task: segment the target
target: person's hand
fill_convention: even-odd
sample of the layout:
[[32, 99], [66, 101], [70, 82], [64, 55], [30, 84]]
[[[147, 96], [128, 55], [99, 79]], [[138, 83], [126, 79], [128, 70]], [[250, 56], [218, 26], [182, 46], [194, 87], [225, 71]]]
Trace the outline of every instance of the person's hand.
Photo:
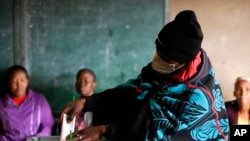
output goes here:
[[[107, 133], [109, 126], [110, 125], [97, 125], [99, 126], [95, 126], [89, 127], [84, 129], [73, 133], [72, 136], [72, 141], [98, 141], [103, 136]], [[66, 138], [66, 141], [70, 141], [70, 136], [69, 134]]]
[[62, 122], [63, 118], [64, 113], [65, 114], [69, 115], [67, 119], [67, 123], [68, 122], [72, 121], [74, 116], [79, 115], [83, 110], [85, 103], [86, 99], [84, 98], [80, 98], [75, 101], [69, 103], [65, 106], [61, 112], [60, 117]]

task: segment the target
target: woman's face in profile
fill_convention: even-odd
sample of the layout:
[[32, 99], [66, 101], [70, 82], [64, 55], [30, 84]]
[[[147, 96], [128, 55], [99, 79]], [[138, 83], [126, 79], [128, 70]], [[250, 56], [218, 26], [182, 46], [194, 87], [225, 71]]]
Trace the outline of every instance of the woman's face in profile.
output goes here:
[[249, 107], [250, 103], [250, 82], [249, 82], [245, 80], [240, 80], [236, 83], [234, 91], [234, 96], [236, 97], [237, 101], [240, 105], [248, 105]]
[[16, 70], [12, 75], [10, 79], [8, 84], [9, 86], [10, 91], [12, 96], [18, 97], [23, 96], [26, 94], [28, 86], [28, 79], [26, 75], [26, 73], [21, 70]]

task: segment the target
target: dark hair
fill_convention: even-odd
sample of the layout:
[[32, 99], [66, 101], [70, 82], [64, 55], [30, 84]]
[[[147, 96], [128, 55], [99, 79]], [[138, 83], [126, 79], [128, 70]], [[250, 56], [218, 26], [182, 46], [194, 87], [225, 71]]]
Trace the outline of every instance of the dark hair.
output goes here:
[[14, 65], [10, 67], [9, 67], [5, 73], [4, 76], [4, 82], [3, 80], [4, 86], [4, 92], [8, 92], [8, 93], [10, 92], [8, 84], [11, 78], [15, 72], [19, 70], [24, 72], [28, 80], [29, 78], [28, 73], [26, 69], [24, 69], [26, 68], [20, 65]]
[[95, 83], [96, 81], [96, 76], [94, 72], [95, 71], [90, 70], [92, 69], [85, 68], [80, 69], [77, 73], [76, 78], [77, 76], [77, 79], [82, 72], [87, 72], [91, 74], [93, 77]]

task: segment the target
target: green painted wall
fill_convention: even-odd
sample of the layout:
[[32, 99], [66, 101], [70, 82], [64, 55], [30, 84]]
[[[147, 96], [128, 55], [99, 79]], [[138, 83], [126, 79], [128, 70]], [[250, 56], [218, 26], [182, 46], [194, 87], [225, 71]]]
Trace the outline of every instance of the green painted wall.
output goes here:
[[[84, 0], [30, 0], [26, 0], [25, 5], [25, 23], [21, 31], [25, 31], [25, 47], [23, 47], [25, 59], [25, 64], [29, 71], [31, 80], [31, 85], [34, 90], [44, 93], [52, 107], [53, 111], [60, 111], [63, 106], [72, 99], [72, 95], [76, 93], [74, 87], [75, 76], [78, 70], [84, 67], [90, 68], [96, 72], [97, 78], [97, 87], [96, 91], [100, 91], [126, 81], [130, 78], [136, 77], [140, 72], [141, 67], [147, 64], [151, 59], [155, 50], [154, 42], [158, 34], [164, 23], [164, 0]], [[0, 54], [6, 51], [1, 49]], [[0, 45], [2, 46], [1, 40]]]
[[2, 91], [2, 84], [3, 74], [6, 69], [7, 68], [13, 64], [13, 1], [11, 0], [0, 0], [0, 94]]

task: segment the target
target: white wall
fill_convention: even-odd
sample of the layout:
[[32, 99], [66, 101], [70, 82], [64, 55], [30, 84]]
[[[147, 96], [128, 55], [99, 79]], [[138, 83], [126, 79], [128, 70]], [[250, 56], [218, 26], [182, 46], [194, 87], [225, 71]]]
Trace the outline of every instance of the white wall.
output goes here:
[[216, 79], [220, 82], [223, 94], [226, 101], [234, 99], [233, 94], [234, 80], [235, 82], [236, 77], [243, 75], [250, 75], [250, 64], [248, 60], [250, 59], [250, 18], [250, 0], [186, 0], [188, 1], [180, 0], [170, 0], [170, 20], [172, 20], [179, 11], [186, 9], [190, 9], [195, 11], [199, 22], [203, 30], [204, 36], [202, 47], [206, 50], [209, 57], [215, 69], [216, 73]]

